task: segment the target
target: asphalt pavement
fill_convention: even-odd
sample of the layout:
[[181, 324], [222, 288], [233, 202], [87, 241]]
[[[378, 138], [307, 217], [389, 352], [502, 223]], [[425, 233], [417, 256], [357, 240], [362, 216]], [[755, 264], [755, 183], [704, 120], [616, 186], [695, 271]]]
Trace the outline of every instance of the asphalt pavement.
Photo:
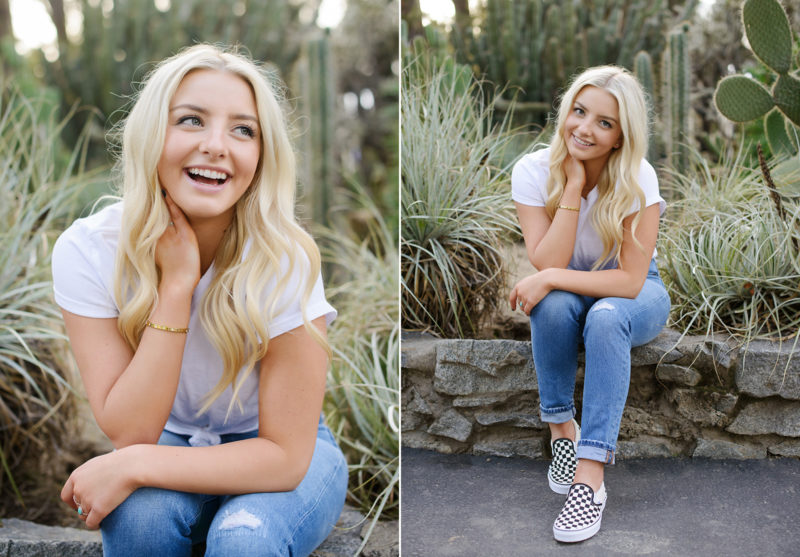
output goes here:
[[668, 459], [619, 459], [615, 465], [606, 468], [607, 503], [599, 533], [589, 540], [572, 545], [554, 541], [551, 526], [565, 499], [549, 490], [545, 472], [550, 461], [465, 455], [445, 455], [430, 451], [402, 448], [401, 475], [401, 554], [405, 557], [490, 557], [598, 555], [699, 556], [737, 557], [741, 556], [800, 557], [800, 458], [748, 460]]

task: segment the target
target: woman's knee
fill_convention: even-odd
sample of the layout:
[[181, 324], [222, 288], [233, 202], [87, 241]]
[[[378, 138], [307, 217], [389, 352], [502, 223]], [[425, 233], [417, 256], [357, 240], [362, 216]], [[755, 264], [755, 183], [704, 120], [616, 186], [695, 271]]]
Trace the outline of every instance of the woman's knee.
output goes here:
[[100, 523], [104, 545], [108, 548], [137, 548], [136, 552], [159, 554], [184, 546], [191, 547], [192, 530], [201, 517], [203, 505], [214, 498], [210, 496], [146, 487], [135, 491]]
[[244, 494], [230, 498], [223, 503], [212, 523], [208, 533], [206, 552], [207, 557], [235, 555], [239, 557], [250, 557], [307, 556], [326, 539], [337, 522], [342, 510], [346, 493], [348, 473], [346, 462], [337, 446], [319, 439], [307, 475], [296, 490], [289, 492]]
[[627, 312], [617, 305], [614, 298], [603, 298], [594, 303], [586, 315], [584, 329], [584, 339], [596, 335], [603, 337], [616, 334], [626, 335], [630, 334], [629, 318]]
[[533, 309], [530, 315], [532, 324], [541, 323], [546, 326], [549, 324], [563, 321], [567, 318], [578, 318], [584, 309], [584, 305], [582, 296], [570, 292], [558, 290], [553, 290], [544, 297]]

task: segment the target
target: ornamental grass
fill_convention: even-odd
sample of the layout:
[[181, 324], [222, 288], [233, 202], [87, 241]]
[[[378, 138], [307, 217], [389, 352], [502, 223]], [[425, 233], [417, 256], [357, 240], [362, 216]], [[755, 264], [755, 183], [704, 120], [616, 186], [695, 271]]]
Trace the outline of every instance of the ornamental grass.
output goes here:
[[67, 343], [62, 329], [61, 316], [53, 300], [50, 267], [50, 254], [53, 241], [71, 220], [76, 194], [89, 178], [83, 171], [85, 134], [71, 152], [64, 154], [58, 136], [69, 118], [58, 119], [46, 102], [21, 96], [12, 86], [0, 84], [0, 431], [0, 516], [11, 516], [52, 523], [63, 522], [63, 513], [57, 496], [69, 470], [79, 463], [87, 449], [77, 438], [77, 405], [71, 385], [74, 378], [70, 370]]
[[401, 112], [402, 116], [401, 253], [401, 286], [402, 324], [405, 329], [430, 331], [441, 336], [462, 338], [474, 336], [506, 299], [506, 271], [501, 248], [520, 237], [510, 197], [509, 164], [505, 164], [509, 147], [522, 132], [510, 128], [512, 110], [507, 111], [499, 126], [493, 124], [493, 107], [482, 100], [481, 84], [473, 78], [469, 68], [447, 61], [435, 65], [423, 56], [405, 62], [402, 78]]
[[331, 325], [328, 336], [334, 357], [331, 363], [325, 406], [326, 419], [347, 458], [350, 475], [347, 500], [361, 509], [371, 520], [364, 538], [363, 548], [378, 519], [398, 519], [399, 509], [399, 356], [398, 259], [397, 240], [370, 199], [362, 191], [353, 204], [360, 207], [363, 234], [346, 236], [330, 230], [317, 234], [321, 239], [323, 259], [329, 272], [327, 295], [338, 312], [337, 320]]
[[671, 173], [667, 181], [675, 200], [666, 214], [658, 246], [660, 268], [672, 300], [672, 322], [685, 332], [708, 335], [719, 332], [739, 337], [745, 342], [758, 337], [784, 340], [797, 335], [800, 319], [800, 201], [789, 193], [797, 189], [797, 175], [786, 171], [786, 160], [773, 160], [773, 167], [780, 163], [784, 168], [776, 174], [775, 192], [771, 191], [761, 171], [742, 165], [746, 146], [726, 155], [718, 166], [712, 167], [698, 152], [693, 154], [690, 171], [684, 174]]

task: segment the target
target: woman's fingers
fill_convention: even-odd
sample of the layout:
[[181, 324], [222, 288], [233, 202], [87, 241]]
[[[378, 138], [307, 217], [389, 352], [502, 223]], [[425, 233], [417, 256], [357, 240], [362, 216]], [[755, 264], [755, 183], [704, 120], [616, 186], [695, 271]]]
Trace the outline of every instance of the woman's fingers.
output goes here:
[[171, 220], [177, 231], [179, 227], [188, 226], [188, 222], [187, 222], [182, 210], [176, 205], [169, 194], [165, 192], [165, 199], [170, 215]]

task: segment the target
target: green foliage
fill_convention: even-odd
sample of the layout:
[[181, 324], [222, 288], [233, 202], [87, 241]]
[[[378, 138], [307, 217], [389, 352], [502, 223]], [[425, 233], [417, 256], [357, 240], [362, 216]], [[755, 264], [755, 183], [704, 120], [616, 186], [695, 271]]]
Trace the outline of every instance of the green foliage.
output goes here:
[[691, 73], [690, 72], [688, 46], [688, 24], [683, 24], [668, 34], [668, 48], [663, 65], [664, 69], [665, 96], [666, 106], [665, 115], [667, 131], [667, 149], [672, 167], [680, 172], [685, 171], [688, 166], [688, 143], [690, 136], [690, 124], [689, 113], [691, 109], [691, 103], [689, 98]]
[[776, 116], [768, 116], [764, 122], [765, 132], [773, 152], [796, 153], [798, 145], [792, 140], [800, 123], [800, 79], [790, 72], [792, 64], [792, 37], [787, 15], [777, 0], [746, 0], [742, 10], [742, 19], [745, 32], [752, 51], [761, 62], [778, 75], [771, 92], [744, 76], [728, 76], [718, 83], [714, 98], [718, 110], [727, 118], [736, 122], [747, 122], [762, 116], [775, 107], [786, 118], [782, 130]]
[[663, 32], [673, 16], [661, 0], [596, 0], [588, 2], [563, 2], [556, 0], [488, 0], [475, 29], [455, 27], [452, 34], [457, 60], [470, 66], [476, 75], [501, 86], [508, 85], [517, 96], [516, 112], [528, 115], [527, 121], [544, 124], [546, 116], [566, 79], [586, 67], [612, 63], [632, 69], [635, 53], [644, 50], [654, 58], [663, 50], [664, 42]]
[[[282, 0], [241, 0], [233, 4], [227, 0], [184, 0], [172, 3], [166, 12], [159, 11], [152, 0], [116, 0], [112, 3], [80, 0], [83, 23], [82, 38], [76, 41], [60, 38], [59, 59], [52, 63], [38, 61], [45, 69], [45, 81], [61, 90], [65, 110], [77, 103], [97, 108], [110, 127], [121, 114], [120, 110], [134, 92], [137, 80], [141, 80], [153, 64], [194, 43], [216, 41], [225, 44], [238, 44], [247, 48], [254, 59], [268, 62], [281, 70], [284, 76], [297, 59], [310, 24], [303, 24], [299, 15], [302, 5]], [[103, 129], [94, 128], [92, 133], [96, 143], [96, 157], [100, 157], [105, 146]], [[68, 130], [76, 137], [84, 123], [78, 119]]]
[[397, 518], [399, 506], [399, 361], [398, 258], [397, 239], [384, 222], [373, 202], [361, 192], [354, 205], [362, 206], [365, 223], [363, 237], [344, 236], [329, 229], [321, 233], [324, 260], [332, 269], [327, 295], [340, 314], [329, 331], [329, 341], [334, 352], [325, 407], [327, 421], [348, 458], [350, 473], [349, 499], [377, 521], [379, 517]]
[[509, 129], [510, 113], [497, 125], [493, 124], [491, 104], [483, 105], [480, 85], [472, 80], [466, 92], [461, 91], [461, 68], [446, 64], [426, 74], [424, 69], [432, 67], [424, 60], [416, 59], [405, 65], [402, 77], [403, 94], [401, 99], [402, 133], [401, 237], [402, 325], [410, 329], [429, 329], [440, 335], [466, 337], [474, 335], [504, 298], [505, 270], [500, 248], [519, 234], [510, 203], [507, 167], [497, 168], [497, 161], [503, 160], [505, 150], [518, 132]]
[[[687, 332], [709, 334], [721, 331], [748, 339], [758, 336], [783, 337], [796, 334], [800, 323], [800, 260], [797, 249], [800, 238], [800, 204], [798, 199], [783, 198], [783, 216], [776, 210], [775, 201], [768, 188], [762, 184], [759, 172], [743, 164], [745, 147], [733, 156], [727, 155], [718, 167], [713, 167], [694, 151], [689, 171], [685, 173], [672, 172], [669, 181], [680, 198], [672, 207], [659, 240], [660, 268], [673, 303], [672, 320]], [[800, 174], [794, 174], [795, 188]], [[786, 171], [781, 176], [790, 177]]]
[[307, 155], [304, 160], [306, 167], [305, 175], [306, 179], [305, 192], [308, 199], [312, 200], [313, 221], [322, 225], [327, 225], [333, 200], [333, 194], [337, 172], [334, 166], [333, 146], [334, 136], [334, 107], [336, 92], [334, 87], [335, 81], [332, 68], [329, 36], [327, 34], [311, 40], [305, 45], [304, 54], [299, 64], [304, 96], [303, 103], [309, 123], [308, 133], [304, 135]]
[[[645, 51], [639, 51], [634, 59], [634, 73], [644, 89], [648, 97], [651, 107], [656, 104], [655, 84], [652, 59], [651, 55]], [[650, 161], [656, 161], [658, 158], [658, 150], [657, 135], [651, 130], [646, 158]]]
[[12, 86], [0, 84], [0, 431], [0, 460], [4, 469], [0, 472], [0, 515], [50, 519], [58, 512], [52, 505], [26, 507], [24, 500], [44, 487], [54, 493], [62, 478], [60, 469], [74, 442], [75, 399], [71, 392], [66, 340], [62, 331], [60, 314], [53, 301], [50, 274], [50, 253], [52, 242], [70, 220], [76, 193], [92, 176], [82, 175], [85, 137], [77, 143], [65, 165], [56, 162], [61, 148], [59, 136], [67, 121], [55, 118], [53, 106], [40, 99], [27, 99]]

